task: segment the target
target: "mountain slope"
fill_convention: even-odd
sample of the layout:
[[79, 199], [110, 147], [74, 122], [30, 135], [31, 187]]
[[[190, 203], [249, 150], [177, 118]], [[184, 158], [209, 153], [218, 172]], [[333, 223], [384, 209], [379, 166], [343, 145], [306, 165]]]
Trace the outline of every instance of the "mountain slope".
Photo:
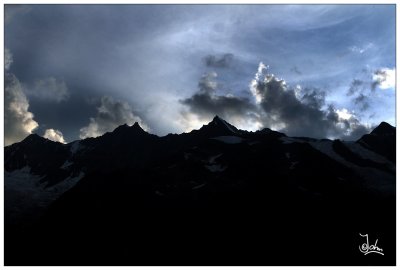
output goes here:
[[390, 161], [395, 162], [396, 154], [396, 131], [394, 127], [383, 121], [379, 126], [375, 128], [372, 132], [361, 137], [357, 142], [364, 147], [373, 151], [389, 159]]

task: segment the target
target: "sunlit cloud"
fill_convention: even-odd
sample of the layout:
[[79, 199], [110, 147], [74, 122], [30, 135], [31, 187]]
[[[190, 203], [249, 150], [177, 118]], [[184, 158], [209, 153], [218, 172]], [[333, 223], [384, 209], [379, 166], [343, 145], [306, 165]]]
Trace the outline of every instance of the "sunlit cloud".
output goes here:
[[58, 142], [65, 144], [67, 142], [64, 139], [62, 132], [58, 130], [50, 129], [46, 129], [44, 134], [43, 137], [53, 141]]
[[383, 90], [394, 88], [395, 88], [396, 78], [396, 71], [394, 67], [393, 69], [387, 68], [383, 68], [376, 70], [372, 76], [373, 81], [375, 88], [376, 86]]
[[39, 125], [34, 119], [33, 113], [29, 111], [29, 102], [23, 90], [21, 83], [15, 75], [7, 72], [13, 62], [12, 54], [7, 48], [5, 51], [5, 60], [4, 62], [6, 71], [4, 77], [4, 132], [5, 146], [20, 141], [33, 132]]
[[337, 114], [339, 118], [339, 119], [344, 120], [349, 120], [352, 116], [353, 118], [353, 114], [352, 114], [345, 108], [341, 109], [340, 111], [340, 109], [336, 109], [335, 111]]
[[263, 62], [260, 62], [258, 66], [258, 67], [257, 71], [253, 80], [251, 80], [250, 85], [249, 85], [251, 93], [253, 94], [256, 100], [256, 103], [260, 103], [262, 99], [262, 97], [258, 91], [257, 90], [257, 86], [261, 79], [265, 71], [267, 71], [268, 67], [269, 66], [265, 66]]

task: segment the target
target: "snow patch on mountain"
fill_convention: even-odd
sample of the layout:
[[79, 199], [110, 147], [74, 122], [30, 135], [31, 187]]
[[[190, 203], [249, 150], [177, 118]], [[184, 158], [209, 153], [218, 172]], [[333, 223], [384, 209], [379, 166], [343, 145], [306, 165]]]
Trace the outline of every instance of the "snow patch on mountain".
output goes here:
[[[364, 180], [361, 184], [366, 189], [375, 192], [379, 192], [387, 194], [395, 190], [395, 184], [392, 177], [389, 173], [375, 168], [359, 166], [346, 160], [334, 151], [333, 146], [333, 142], [328, 140], [319, 140], [321, 141], [310, 142], [310, 145], [314, 147], [317, 150], [321, 152], [340, 163], [352, 169]], [[368, 155], [372, 156], [377, 157], [370, 153], [369, 154], [360, 148], [356, 146], [352, 146], [354, 151], [357, 151], [363, 155]]]
[[347, 161], [334, 151], [333, 146], [333, 142], [329, 140], [320, 140], [318, 141], [310, 142], [310, 145], [317, 150], [328, 156], [333, 159], [349, 167], [353, 164]]
[[85, 174], [81, 172], [78, 176], [73, 177], [69, 177], [57, 184], [46, 188], [46, 183], [41, 182], [42, 176], [32, 174], [30, 166], [26, 166], [20, 169], [9, 172], [5, 171], [4, 188], [6, 211], [5, 215], [7, 219], [12, 221], [17, 224], [22, 220], [29, 221], [37, 220], [42, 215], [43, 215], [48, 206], [61, 196], [64, 193], [75, 185]]
[[390, 161], [386, 158], [364, 147], [358, 143], [354, 142], [343, 142], [348, 149], [362, 158], [367, 159], [368, 159], [375, 162], [384, 164], [385, 163], [389, 163]]

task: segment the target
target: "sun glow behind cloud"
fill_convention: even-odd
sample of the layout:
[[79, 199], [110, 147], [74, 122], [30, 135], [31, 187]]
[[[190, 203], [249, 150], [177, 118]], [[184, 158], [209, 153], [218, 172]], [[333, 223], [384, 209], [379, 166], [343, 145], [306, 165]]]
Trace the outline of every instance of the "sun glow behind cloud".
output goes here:
[[262, 63], [261, 61], [258, 66], [258, 67], [257, 71], [253, 80], [251, 80], [249, 87], [251, 92], [255, 98], [256, 103], [260, 103], [262, 99], [262, 97], [257, 90], [258, 84], [261, 79], [262, 81], [262, 77], [265, 71], [267, 71], [268, 67], [269, 66], [264, 65], [263, 61]]

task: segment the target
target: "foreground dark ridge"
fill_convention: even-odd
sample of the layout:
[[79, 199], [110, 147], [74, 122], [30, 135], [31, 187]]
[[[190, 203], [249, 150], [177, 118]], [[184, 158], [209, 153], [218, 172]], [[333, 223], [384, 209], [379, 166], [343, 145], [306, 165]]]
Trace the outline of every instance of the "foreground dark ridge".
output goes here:
[[[290, 137], [269, 129], [253, 132], [240, 130], [216, 116], [211, 123], [191, 132], [160, 137], [147, 133], [137, 123], [132, 126], [123, 125], [99, 137], [76, 141], [65, 145], [45, 139], [37, 135], [30, 135], [21, 142], [5, 147], [5, 265], [264, 265], [392, 265], [395, 261], [395, 128], [383, 122], [370, 133], [353, 142], [334, 140]], [[385, 250], [385, 256], [375, 257], [362, 255], [357, 248], [361, 241], [359, 233], [377, 237]], [[293, 243], [300, 245], [302, 249], [293, 250]]]

